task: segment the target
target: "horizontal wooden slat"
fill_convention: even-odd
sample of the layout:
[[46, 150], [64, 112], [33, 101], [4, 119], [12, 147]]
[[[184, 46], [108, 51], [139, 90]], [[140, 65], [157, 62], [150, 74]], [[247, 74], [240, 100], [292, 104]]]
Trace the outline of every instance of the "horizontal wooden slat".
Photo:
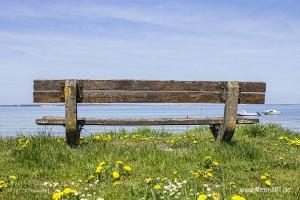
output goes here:
[[63, 88], [60, 87], [64, 86], [66, 80], [34, 80], [34, 91], [59, 91]]
[[[226, 81], [176, 81], [172, 80], [168, 81], [142, 80], [78, 80], [83, 90], [115, 90], [138, 91], [219, 91], [226, 86]], [[34, 80], [34, 91], [59, 91], [64, 84], [65, 80]], [[239, 82], [241, 92], [266, 92], [266, 84], [262, 82]]]
[[122, 103], [221, 103], [221, 98], [220, 93], [196, 92], [84, 92], [82, 102], [87, 103], [96, 103], [94, 102], [103, 103], [115, 103], [113, 102]]
[[240, 93], [241, 92], [250, 92], [265, 93], [266, 91], [266, 83], [264, 82], [239, 82]]
[[[222, 98], [221, 93], [197, 92], [141, 92], [143, 91], [127, 92], [123, 91], [123, 92], [118, 91], [116, 92], [104, 92], [106, 91], [98, 92], [88, 92], [84, 91], [83, 94], [82, 99], [78, 99], [78, 103], [224, 103]], [[60, 92], [53, 91], [55, 92], [34, 92], [34, 102], [39, 103], [63, 103], [64, 99], [60, 97]], [[240, 104], [263, 104], [265, 100], [265, 95], [262, 93], [242, 93], [240, 96]]]
[[200, 82], [196, 81], [155, 81], [133, 80], [113, 80], [109, 81], [103, 80], [87, 80], [83, 82], [83, 90], [115, 90], [138, 91], [219, 91], [223, 84], [225, 83], [221, 82], [212, 82], [204, 81]]
[[48, 92], [35, 92], [37, 91], [33, 92], [33, 102], [36, 103], [63, 103], [64, 101], [64, 99], [60, 97], [61, 92], [52, 91]]
[[[224, 118], [220, 117], [215, 117], [213, 118], [188, 118], [190, 119], [182, 118], [167, 118], [145, 119], [104, 119], [86, 118], [82, 118], [78, 119], [80, 125], [105, 125], [126, 126], [130, 126], [153, 125], [205, 125], [222, 124]], [[36, 124], [41, 125], [63, 125], [65, 124], [65, 120], [64, 118], [54, 117], [44, 117], [44, 118], [36, 120]], [[238, 124], [252, 124], [259, 123], [259, 119], [257, 118], [238, 118], [237, 121]]]
[[[104, 92], [83, 92], [82, 99], [78, 99], [78, 103], [202, 103], [221, 103], [221, 93], [196, 92], [108, 92], [102, 91]], [[34, 102], [39, 103], [63, 103], [64, 101], [60, 96], [60, 92], [34, 92]]]
[[242, 93], [241, 95], [240, 93], [239, 99], [240, 97], [240, 102], [238, 103], [243, 104], [264, 104], [265, 102], [265, 94], [263, 93]]

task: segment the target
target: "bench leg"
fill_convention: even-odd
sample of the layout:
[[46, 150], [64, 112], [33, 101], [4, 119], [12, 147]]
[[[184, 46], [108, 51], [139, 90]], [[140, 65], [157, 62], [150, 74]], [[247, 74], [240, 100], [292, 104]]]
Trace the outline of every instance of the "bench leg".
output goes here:
[[210, 129], [215, 139], [217, 139], [219, 134], [220, 134], [221, 126], [220, 124], [213, 124], [215, 125], [210, 125]]
[[226, 94], [226, 98], [224, 112], [224, 119], [223, 124], [222, 124], [220, 133], [217, 138], [220, 141], [230, 142], [233, 136], [235, 130], [237, 118], [237, 112], [239, 97], [239, 83], [237, 82], [229, 82], [227, 83]]
[[77, 85], [76, 80], [67, 80], [65, 83], [64, 93], [65, 95], [65, 122], [66, 136], [67, 144], [71, 147], [75, 147], [79, 145], [80, 135], [80, 133], [77, 120]]

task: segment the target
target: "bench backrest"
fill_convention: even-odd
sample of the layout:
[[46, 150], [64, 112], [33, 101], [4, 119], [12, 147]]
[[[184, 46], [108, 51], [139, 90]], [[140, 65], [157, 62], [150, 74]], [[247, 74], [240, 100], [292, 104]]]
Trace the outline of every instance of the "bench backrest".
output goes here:
[[[77, 88], [77, 102], [80, 103], [224, 103], [226, 100], [226, 88], [227, 82], [223, 81], [159, 81], [137, 80], [76, 80]], [[65, 80], [34, 80], [34, 102], [39, 103], [61, 103], [65, 102]], [[239, 98], [238, 103], [245, 104], [264, 104], [265, 100], [266, 84], [262, 82], [238, 82], [239, 88]]]
[[237, 109], [239, 103], [248, 104], [263, 104], [265, 101], [266, 84], [261, 82], [242, 82], [232, 81], [226, 82], [204, 81], [156, 81], [134, 80], [36, 80], [34, 83], [34, 102], [39, 103], [65, 103], [65, 117], [64, 122], [66, 133], [67, 143], [71, 146], [78, 146], [80, 139], [80, 122], [77, 118], [77, 103], [224, 103], [224, 115], [222, 124], [213, 124], [212, 129], [215, 139], [229, 142], [233, 135], [237, 121]]

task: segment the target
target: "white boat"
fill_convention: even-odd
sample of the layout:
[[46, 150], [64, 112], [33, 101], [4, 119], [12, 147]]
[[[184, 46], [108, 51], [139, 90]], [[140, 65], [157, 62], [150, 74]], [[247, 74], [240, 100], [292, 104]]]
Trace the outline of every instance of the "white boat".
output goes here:
[[273, 109], [271, 110], [269, 110], [263, 111], [264, 116], [265, 115], [281, 115], [281, 111], [280, 111]]
[[250, 113], [245, 110], [241, 110], [243, 111], [239, 111], [238, 114], [237, 112], [238, 116], [256, 116], [256, 117], [261, 115], [259, 113], [255, 113], [254, 111], [254, 113]]

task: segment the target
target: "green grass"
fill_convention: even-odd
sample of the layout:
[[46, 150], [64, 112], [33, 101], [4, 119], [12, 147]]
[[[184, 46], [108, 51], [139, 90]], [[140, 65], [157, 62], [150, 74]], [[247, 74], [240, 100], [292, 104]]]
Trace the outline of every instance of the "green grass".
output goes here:
[[[256, 125], [252, 126], [242, 126], [237, 129], [232, 144], [215, 142], [208, 128], [196, 128], [181, 134], [175, 134], [163, 132], [158, 133], [150, 129], [138, 129], [130, 133], [123, 131], [107, 134], [103, 136], [97, 135], [82, 138], [80, 147], [71, 150], [62, 139], [44, 135], [28, 137], [6, 138], [0, 139], [0, 181], [4, 180], [7, 187], [0, 186], [0, 199], [52, 199], [52, 195], [58, 190], [62, 191], [66, 188], [76, 189], [78, 195], [69, 195], [68, 199], [158, 199], [197, 199], [200, 194], [213, 194], [222, 199], [230, 199], [235, 193], [247, 199], [297, 199], [300, 195], [300, 166], [299, 135], [290, 132], [276, 125]], [[124, 161], [124, 165], [129, 165], [133, 170], [129, 173], [125, 172], [122, 165], [115, 165], [118, 160]], [[94, 172], [101, 161], [107, 162], [101, 175]], [[110, 173], [115, 170], [121, 172], [121, 180], [114, 181]], [[259, 178], [266, 173], [268, 173], [267, 179], [271, 181], [272, 186], [266, 186], [264, 181]], [[165, 186], [174, 187], [172, 192], [165, 190]], [[260, 186], [262, 191], [257, 192], [251, 191]], [[157, 190], [153, 187], [159, 183], [161, 190]], [[144, 181], [148, 178], [153, 178], [149, 184]], [[17, 176], [16, 180], [9, 179], [12, 175]]]

